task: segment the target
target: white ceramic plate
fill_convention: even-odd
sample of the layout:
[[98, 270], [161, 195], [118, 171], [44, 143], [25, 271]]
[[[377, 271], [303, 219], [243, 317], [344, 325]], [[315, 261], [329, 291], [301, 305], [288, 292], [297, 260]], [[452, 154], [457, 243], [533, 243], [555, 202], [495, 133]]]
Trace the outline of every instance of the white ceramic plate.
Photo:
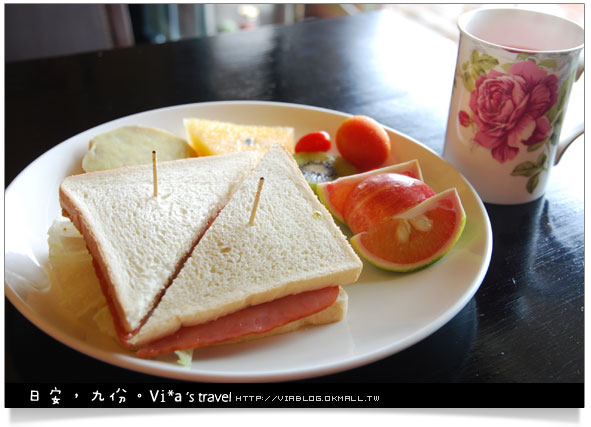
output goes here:
[[349, 310], [345, 321], [245, 343], [196, 350], [191, 367], [186, 368], [167, 360], [144, 360], [135, 357], [107, 339], [92, 339], [62, 323], [27, 301], [27, 296], [33, 289], [47, 286], [48, 278], [45, 269], [48, 257], [47, 230], [59, 213], [58, 186], [64, 177], [80, 170], [80, 163], [92, 136], [119, 126], [136, 124], [162, 128], [184, 137], [183, 117], [199, 117], [248, 124], [293, 126], [297, 138], [311, 131], [326, 130], [334, 137], [337, 127], [349, 115], [339, 112], [293, 104], [236, 101], [183, 105], [140, 113], [104, 124], [72, 137], [45, 153], [31, 164], [11, 183], [5, 194], [5, 273], [6, 293], [11, 302], [32, 322], [51, 336], [74, 349], [107, 363], [145, 373], [177, 379], [207, 381], [276, 381], [305, 378], [339, 372], [369, 363], [403, 350], [434, 332], [455, 316], [475, 294], [487, 271], [492, 249], [492, 234], [489, 220], [481, 201], [473, 189], [451, 165], [423, 145], [391, 129], [387, 129], [392, 140], [394, 161], [419, 160], [426, 181], [437, 192], [452, 187], [457, 187], [467, 215], [466, 226], [460, 240], [443, 259], [426, 269], [410, 274], [395, 274], [379, 270], [366, 263], [359, 281], [346, 287], [349, 297]]

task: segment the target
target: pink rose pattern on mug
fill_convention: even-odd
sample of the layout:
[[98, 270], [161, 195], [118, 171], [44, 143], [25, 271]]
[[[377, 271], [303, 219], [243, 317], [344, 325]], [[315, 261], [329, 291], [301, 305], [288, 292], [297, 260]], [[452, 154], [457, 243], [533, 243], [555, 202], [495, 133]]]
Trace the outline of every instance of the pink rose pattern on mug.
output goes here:
[[527, 178], [526, 190], [531, 194], [539, 183], [541, 173], [547, 172], [551, 145], [557, 145], [563, 112], [571, 85], [574, 79], [574, 72], [559, 88], [557, 75], [553, 74], [557, 66], [556, 61], [552, 59], [543, 59], [537, 62], [535, 57], [526, 53], [517, 53], [513, 62], [500, 63], [497, 58], [474, 49], [469, 58], [458, 71], [459, 77], [470, 94], [468, 109], [458, 111], [459, 125], [472, 130], [474, 142], [489, 150], [493, 159], [500, 163], [514, 159], [521, 150], [538, 153], [532, 159], [517, 164], [511, 173], [512, 176]]

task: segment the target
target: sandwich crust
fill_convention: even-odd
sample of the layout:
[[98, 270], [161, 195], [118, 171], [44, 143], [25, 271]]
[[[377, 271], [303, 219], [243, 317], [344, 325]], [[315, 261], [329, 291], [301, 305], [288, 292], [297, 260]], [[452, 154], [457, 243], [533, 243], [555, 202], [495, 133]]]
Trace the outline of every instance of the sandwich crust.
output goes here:
[[113, 170], [94, 172], [68, 177], [60, 184], [59, 195], [63, 212], [82, 234], [102, 281], [103, 291], [124, 331], [129, 333], [137, 329], [155, 304], [211, 221], [223, 207], [240, 183], [256, 165], [258, 154], [250, 152], [203, 158], [193, 158], [159, 163], [159, 194], [154, 198], [152, 188], [153, 180], [152, 165], [131, 166]]
[[82, 235], [85, 241], [87, 248], [92, 256], [93, 260], [93, 265], [101, 286], [104, 295], [107, 300], [116, 324], [117, 329], [122, 327], [126, 330], [131, 330], [131, 325], [126, 320], [125, 312], [120, 303], [116, 293], [115, 287], [111, 279], [112, 276], [109, 271], [109, 267], [105, 260], [104, 252], [99, 244], [95, 234], [86, 221], [81, 208], [72, 198], [69, 192], [62, 184], [59, 189], [60, 202], [62, 209], [62, 214], [70, 219], [74, 225]]

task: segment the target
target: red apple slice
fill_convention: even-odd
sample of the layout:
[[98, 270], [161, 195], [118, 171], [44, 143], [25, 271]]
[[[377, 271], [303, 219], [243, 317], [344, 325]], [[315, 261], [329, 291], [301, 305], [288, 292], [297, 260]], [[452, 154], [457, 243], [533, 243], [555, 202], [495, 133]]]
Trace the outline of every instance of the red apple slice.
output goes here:
[[352, 190], [364, 179], [372, 175], [383, 173], [399, 173], [422, 181], [422, 173], [419, 164], [417, 160], [412, 160], [407, 162], [401, 163], [362, 173], [339, 178], [333, 181], [317, 184], [316, 191], [321, 201], [338, 221], [345, 224], [344, 215], [344, 211], [347, 199]]
[[435, 194], [431, 187], [422, 181], [399, 173], [381, 173], [366, 177], [351, 191], [347, 199], [344, 210], [344, 216], [345, 222], [354, 234], [366, 231], [388, 218], [403, 212], [409, 209]]

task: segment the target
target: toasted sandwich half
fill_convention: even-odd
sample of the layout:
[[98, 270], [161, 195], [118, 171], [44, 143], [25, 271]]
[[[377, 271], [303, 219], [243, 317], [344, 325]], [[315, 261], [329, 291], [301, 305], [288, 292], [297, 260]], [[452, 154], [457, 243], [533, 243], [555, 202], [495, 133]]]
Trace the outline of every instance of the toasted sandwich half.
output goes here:
[[81, 233], [92, 256], [96, 272], [109, 305], [118, 335], [123, 343], [136, 332], [156, 305], [165, 289], [172, 281], [203, 234], [259, 160], [259, 155], [252, 152], [246, 152], [212, 157], [186, 159], [160, 163], [157, 170], [158, 196], [154, 197], [153, 184], [154, 178], [152, 165], [135, 166], [71, 176], [62, 181], [59, 192], [62, 209]]
[[[331, 215], [318, 200], [303, 177], [291, 155], [279, 146], [273, 146], [263, 157], [254, 170], [242, 183], [202, 237], [148, 318], [135, 334], [128, 339], [128, 343], [139, 348], [137, 354], [142, 357], [151, 357], [178, 350], [253, 338], [295, 329], [309, 323], [327, 323], [342, 319], [346, 310], [346, 295], [340, 286], [356, 282], [362, 268], [362, 263], [334, 222]], [[254, 218], [250, 221], [261, 177], [264, 181]]]

